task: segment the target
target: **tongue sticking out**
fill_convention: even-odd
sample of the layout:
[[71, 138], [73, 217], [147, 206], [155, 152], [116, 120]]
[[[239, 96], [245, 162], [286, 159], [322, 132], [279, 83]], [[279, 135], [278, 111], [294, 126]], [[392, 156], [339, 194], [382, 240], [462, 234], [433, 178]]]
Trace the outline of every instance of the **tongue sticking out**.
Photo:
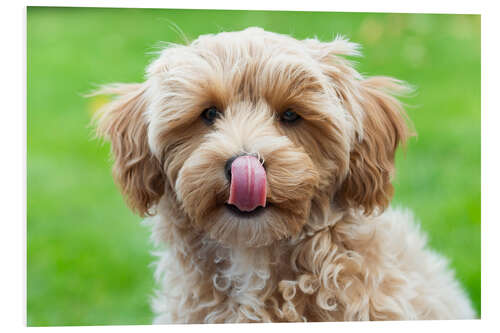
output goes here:
[[266, 172], [262, 165], [256, 157], [245, 155], [235, 159], [231, 165], [231, 179], [230, 194], [228, 203], [236, 206], [240, 211], [249, 212], [260, 206], [265, 207], [266, 203]]

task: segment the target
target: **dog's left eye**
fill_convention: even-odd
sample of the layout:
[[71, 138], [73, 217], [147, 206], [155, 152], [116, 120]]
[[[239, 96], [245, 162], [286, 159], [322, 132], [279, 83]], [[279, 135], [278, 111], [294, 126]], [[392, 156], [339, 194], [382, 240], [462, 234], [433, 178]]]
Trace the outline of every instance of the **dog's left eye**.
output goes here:
[[210, 125], [214, 123], [215, 120], [219, 117], [221, 113], [220, 112], [215, 106], [211, 106], [203, 111], [202, 115], [201, 115], [203, 120], [208, 124]]
[[291, 123], [295, 122], [301, 118], [298, 114], [291, 109], [286, 109], [281, 116], [281, 121], [285, 122], [286, 123]]

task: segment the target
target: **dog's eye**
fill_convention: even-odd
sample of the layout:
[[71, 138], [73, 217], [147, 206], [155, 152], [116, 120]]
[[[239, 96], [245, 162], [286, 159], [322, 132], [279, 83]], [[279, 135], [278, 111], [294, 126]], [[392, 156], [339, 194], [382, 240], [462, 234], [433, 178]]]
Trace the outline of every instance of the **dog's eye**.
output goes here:
[[295, 112], [291, 109], [288, 109], [283, 112], [281, 116], [281, 121], [282, 121], [286, 123], [293, 123], [300, 119], [301, 117]]
[[203, 120], [208, 124], [210, 125], [213, 124], [217, 117], [218, 118], [219, 117], [221, 113], [220, 112], [215, 106], [211, 106], [203, 111], [202, 115], [201, 115]]

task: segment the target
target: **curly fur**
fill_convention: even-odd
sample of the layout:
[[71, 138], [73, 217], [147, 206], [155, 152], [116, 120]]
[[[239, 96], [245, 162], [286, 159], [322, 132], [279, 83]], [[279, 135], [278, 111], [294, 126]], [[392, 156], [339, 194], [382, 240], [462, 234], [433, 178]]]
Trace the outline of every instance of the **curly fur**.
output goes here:
[[[393, 191], [394, 153], [411, 135], [401, 103], [393, 96], [407, 89], [401, 81], [386, 77], [364, 78], [343, 56], [359, 55], [358, 46], [342, 38], [324, 44], [313, 38], [303, 41], [251, 27], [243, 31], [202, 36], [188, 45], [171, 45], [148, 68], [145, 83], [106, 86], [99, 92], [119, 96], [97, 114], [98, 133], [111, 141], [114, 158], [114, 176], [131, 208], [148, 219], [158, 251], [156, 278], [160, 287], [154, 299], [155, 323], [194, 323], [429, 319], [462, 319], [475, 317], [470, 302], [456, 280], [445, 259], [427, 248], [425, 238], [408, 212], [388, 207]], [[251, 218], [236, 215], [225, 207], [229, 194], [229, 184], [224, 175], [224, 164], [229, 158], [242, 153], [257, 154], [266, 167], [268, 207]], [[200, 119], [201, 111], [214, 105], [224, 113], [211, 127]], [[302, 116], [298, 124], [286, 125], [279, 121], [279, 114], [290, 107]]]

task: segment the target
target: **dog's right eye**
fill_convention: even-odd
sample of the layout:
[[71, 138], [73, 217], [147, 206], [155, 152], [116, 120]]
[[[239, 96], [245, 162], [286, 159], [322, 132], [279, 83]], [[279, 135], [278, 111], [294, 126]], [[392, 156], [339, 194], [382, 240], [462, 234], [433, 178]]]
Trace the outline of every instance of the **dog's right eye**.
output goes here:
[[214, 106], [211, 106], [203, 111], [202, 115], [201, 115], [203, 120], [209, 125], [213, 124], [217, 118], [221, 115], [220, 111]]
[[301, 118], [296, 112], [291, 109], [287, 109], [281, 116], [281, 121], [283, 121], [285, 123], [290, 124], [296, 122]]

